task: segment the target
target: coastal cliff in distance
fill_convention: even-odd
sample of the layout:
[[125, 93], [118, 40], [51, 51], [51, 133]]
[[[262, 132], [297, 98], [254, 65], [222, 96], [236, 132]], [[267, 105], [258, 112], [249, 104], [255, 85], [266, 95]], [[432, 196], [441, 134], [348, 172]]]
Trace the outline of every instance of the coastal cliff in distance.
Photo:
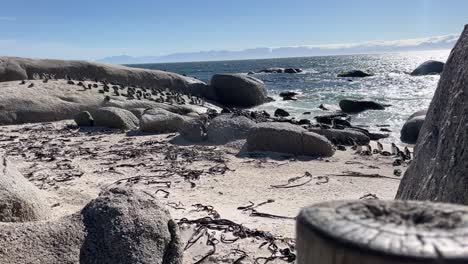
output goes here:
[[174, 62], [205, 61], [228, 60], [262, 59], [275, 58], [298, 57], [334, 55], [362, 54], [417, 51], [438, 50], [452, 49], [460, 35], [458, 34], [447, 35], [425, 38], [385, 41], [376, 41], [355, 43], [335, 44], [309, 45], [303, 45], [271, 48], [269, 47], [261, 47], [236, 51], [224, 50], [217, 50], [181, 53], [175, 53], [167, 55], [157, 56], [146, 56], [136, 57], [125, 55], [105, 57], [96, 61], [117, 64], [132, 64], [151, 63]]

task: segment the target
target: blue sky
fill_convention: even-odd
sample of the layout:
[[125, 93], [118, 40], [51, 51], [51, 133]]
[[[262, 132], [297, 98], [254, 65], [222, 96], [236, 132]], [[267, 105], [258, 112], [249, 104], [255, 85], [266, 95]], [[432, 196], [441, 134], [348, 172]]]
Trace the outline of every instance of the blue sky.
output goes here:
[[177, 52], [190, 52], [204, 50], [236, 50], [248, 48], [358, 42], [374, 40], [389, 40], [435, 36], [461, 32], [464, 24], [468, 23], [468, 1], [464, 0], [439, 1], [435, 0], [403, 0], [383, 1], [373, 0], [339, 1], [333, 0], [323, 1], [301, 0], [290, 1], [280, 0], [239, 0], [231, 1], [215, 0], [155, 1], [146, 0], [120, 1], [90, 0], [70, 1], [59, 0], [25, 1], [20, 0], [10, 1], [4, 0], [0, 12], [0, 55], [65, 58], [92, 59], [108, 56], [126, 54], [135, 56], [160, 55]]

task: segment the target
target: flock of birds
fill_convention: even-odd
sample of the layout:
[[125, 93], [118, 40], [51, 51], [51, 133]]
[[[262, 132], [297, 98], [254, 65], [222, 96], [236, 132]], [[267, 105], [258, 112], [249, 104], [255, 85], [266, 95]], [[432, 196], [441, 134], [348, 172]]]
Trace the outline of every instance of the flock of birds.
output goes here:
[[[98, 89], [98, 93], [105, 94], [111, 93], [111, 95], [125, 97], [129, 100], [147, 100], [162, 103], [183, 105], [186, 104], [205, 106], [205, 101], [199, 97], [189, 94], [173, 91], [166, 89], [150, 88], [140, 87], [133, 85], [125, 86], [127, 85], [118, 84], [104, 80], [99, 80], [95, 79], [93, 83], [85, 83], [92, 81], [84, 79], [74, 79], [66, 74], [67, 85], [76, 85], [83, 88], [83, 91], [87, 90]], [[42, 74], [42, 75], [35, 73], [32, 79], [41, 80], [46, 83], [50, 80], [57, 80], [54, 74]], [[22, 80], [19, 85], [25, 85], [27, 81]], [[31, 82], [28, 86], [28, 88], [34, 87], [34, 83]], [[106, 100], [110, 100], [110, 97], [106, 95]]]

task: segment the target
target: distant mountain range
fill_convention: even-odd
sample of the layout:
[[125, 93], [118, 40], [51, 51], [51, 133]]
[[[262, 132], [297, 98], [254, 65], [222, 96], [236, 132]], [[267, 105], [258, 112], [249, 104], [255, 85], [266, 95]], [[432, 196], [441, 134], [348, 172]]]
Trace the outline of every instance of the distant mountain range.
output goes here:
[[255, 59], [298, 57], [329, 55], [364, 54], [365, 53], [380, 53], [433, 50], [446, 49], [452, 49], [459, 37], [456, 33], [442, 36], [388, 41], [373, 41], [356, 43], [338, 44], [308, 45], [270, 48], [266, 47], [247, 49], [238, 51], [220, 50], [180, 53], [176, 53], [160, 56], [152, 56], [134, 57], [126, 55], [107, 57], [96, 61], [117, 64], [135, 64], [152, 63], [175, 62], [206, 61], [232, 60]]

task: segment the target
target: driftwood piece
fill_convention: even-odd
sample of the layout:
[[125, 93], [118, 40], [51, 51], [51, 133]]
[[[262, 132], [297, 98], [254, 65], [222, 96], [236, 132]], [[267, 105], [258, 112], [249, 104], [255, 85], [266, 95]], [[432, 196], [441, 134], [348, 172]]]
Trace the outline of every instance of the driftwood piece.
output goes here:
[[361, 200], [359, 201], [336, 201], [317, 204], [303, 209], [298, 216], [296, 229], [297, 233], [297, 264], [353, 264], [358, 263], [362, 264], [429, 263], [468, 263], [468, 207], [458, 205], [424, 202], [404, 201]]

